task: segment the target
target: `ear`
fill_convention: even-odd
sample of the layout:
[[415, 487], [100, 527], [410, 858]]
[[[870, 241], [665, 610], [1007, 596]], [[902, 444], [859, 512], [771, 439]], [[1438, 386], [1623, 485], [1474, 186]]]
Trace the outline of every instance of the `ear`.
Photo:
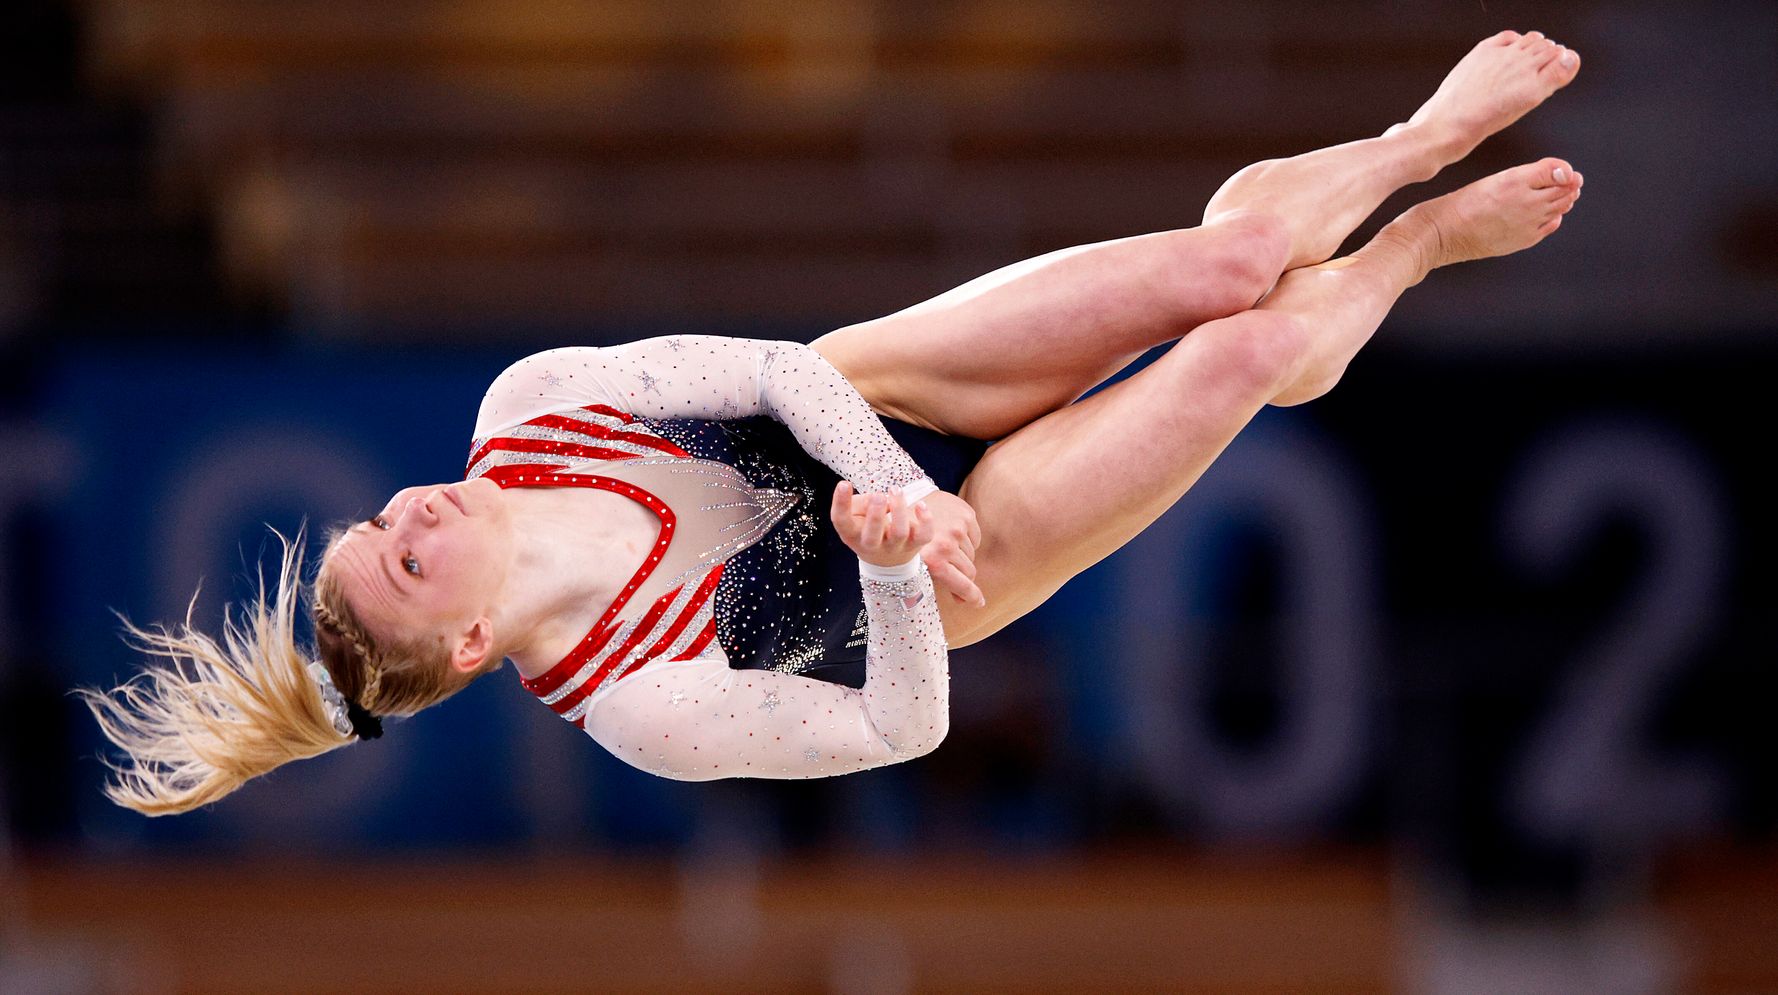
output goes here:
[[456, 641], [451, 656], [451, 664], [454, 669], [466, 673], [473, 672], [482, 666], [493, 649], [493, 632], [490, 620], [481, 616]]

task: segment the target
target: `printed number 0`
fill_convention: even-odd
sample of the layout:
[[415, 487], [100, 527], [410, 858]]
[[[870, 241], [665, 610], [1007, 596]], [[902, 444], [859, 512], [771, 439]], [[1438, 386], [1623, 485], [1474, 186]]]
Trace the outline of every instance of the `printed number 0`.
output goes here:
[[[1212, 832], [1281, 836], [1313, 829], [1332, 820], [1356, 792], [1370, 754], [1375, 668], [1373, 539], [1360, 482], [1342, 455], [1314, 437], [1271, 432], [1240, 438], [1226, 457], [1120, 557], [1122, 602], [1116, 655], [1128, 661], [1123, 712], [1137, 774], [1178, 825], [1202, 825]], [[1274, 529], [1284, 556], [1279, 623], [1281, 718], [1269, 741], [1253, 750], [1235, 748], [1221, 739], [1202, 694], [1209, 683], [1197, 621], [1185, 612], [1190, 590], [1214, 569], [1202, 554], [1222, 521], [1233, 517]]]

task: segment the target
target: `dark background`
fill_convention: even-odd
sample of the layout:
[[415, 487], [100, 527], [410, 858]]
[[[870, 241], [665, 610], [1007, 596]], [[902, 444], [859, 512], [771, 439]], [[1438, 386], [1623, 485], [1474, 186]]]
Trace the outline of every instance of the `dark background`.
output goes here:
[[[1, 867], [0, 990], [678, 990], [1745, 991], [1778, 989], [1778, 761], [1774, 761], [1769, 393], [1778, 355], [1778, 9], [1766, 4], [1250, 4], [1224, 9], [1156, 3], [573, 3], [96, 0], [13, 3], [0, 16], [0, 453], [0, 786], [11, 843]], [[1246, 163], [1373, 134], [1408, 115], [1473, 41], [1501, 28], [1542, 29], [1584, 56], [1577, 83], [1436, 181], [1393, 198], [1378, 218], [1491, 171], [1555, 153], [1587, 174], [1586, 197], [1558, 234], [1528, 253], [1439, 272], [1409, 294], [1336, 391], [1306, 407], [1267, 411], [1163, 521], [1002, 635], [955, 654], [953, 733], [921, 761], [826, 782], [675, 784], [628, 770], [497, 676], [370, 744], [281, 771], [206, 812], [150, 822], [102, 800], [96, 730], [65, 692], [132, 672], [114, 619], [174, 620], [202, 582], [198, 620], [243, 596], [276, 528], [361, 514], [402, 485], [456, 475], [480, 391], [506, 363], [538, 348], [684, 331], [803, 339], [908, 305], [996, 266], [1065, 245], [1190, 224], [1222, 179]]]

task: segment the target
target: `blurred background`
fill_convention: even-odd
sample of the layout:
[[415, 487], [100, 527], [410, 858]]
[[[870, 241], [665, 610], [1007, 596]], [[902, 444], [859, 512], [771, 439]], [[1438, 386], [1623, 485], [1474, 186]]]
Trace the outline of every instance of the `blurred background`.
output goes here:
[[[1770, 409], [1778, 336], [1778, 6], [1762, 1], [1173, 4], [1156, 0], [651, 0], [8, 0], [0, 15], [0, 614], [0, 992], [641, 991], [1778, 992], [1778, 796]], [[195, 617], [211, 626], [268, 555], [268, 531], [368, 513], [401, 485], [456, 477], [482, 388], [507, 363], [539, 348], [687, 332], [803, 339], [911, 304], [1004, 263], [1066, 245], [1191, 224], [1221, 180], [1244, 164], [1378, 133], [1411, 113], [1475, 40], [1504, 28], [1541, 29], [1584, 55], [1579, 81], [1461, 165], [1379, 213], [1549, 153], [1584, 171], [1588, 194], [1557, 236], [1523, 255], [1441, 271], [1411, 292], [1337, 391], [1305, 407], [1265, 412], [1174, 512], [1023, 622], [954, 658], [954, 731], [931, 757], [824, 782], [676, 784], [630, 771], [499, 675], [374, 742], [284, 770], [203, 813], [150, 822], [103, 801], [96, 728], [65, 692], [133, 671], [115, 619], [175, 620], [201, 584]]]

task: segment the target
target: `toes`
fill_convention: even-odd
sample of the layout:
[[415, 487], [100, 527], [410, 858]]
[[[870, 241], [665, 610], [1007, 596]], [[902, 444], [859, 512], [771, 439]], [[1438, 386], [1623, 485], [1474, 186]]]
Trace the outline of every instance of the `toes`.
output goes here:
[[1558, 215], [1537, 228], [1537, 233], [1539, 237], [1546, 236], [1555, 231], [1561, 226], [1562, 220], [1562, 216]]
[[1532, 185], [1534, 189], [1542, 189], [1550, 187], [1566, 187], [1574, 181], [1572, 167], [1564, 160], [1557, 158], [1546, 158], [1533, 165], [1535, 179]]
[[1567, 213], [1578, 201], [1580, 194], [1579, 186], [1571, 184], [1566, 186], [1552, 186], [1533, 190], [1538, 196], [1538, 201], [1550, 212]]
[[1529, 48], [1534, 46], [1545, 38], [1544, 34], [1539, 31], [1532, 31], [1524, 34], [1518, 40], [1521, 47]]
[[1553, 56], [1538, 67], [1539, 74], [1561, 86], [1565, 85], [1575, 77], [1580, 67], [1580, 56], [1575, 50], [1558, 45]]
[[1487, 40], [1493, 44], [1508, 45], [1519, 41], [1522, 36], [1517, 31], [1511, 30], [1503, 30]]

